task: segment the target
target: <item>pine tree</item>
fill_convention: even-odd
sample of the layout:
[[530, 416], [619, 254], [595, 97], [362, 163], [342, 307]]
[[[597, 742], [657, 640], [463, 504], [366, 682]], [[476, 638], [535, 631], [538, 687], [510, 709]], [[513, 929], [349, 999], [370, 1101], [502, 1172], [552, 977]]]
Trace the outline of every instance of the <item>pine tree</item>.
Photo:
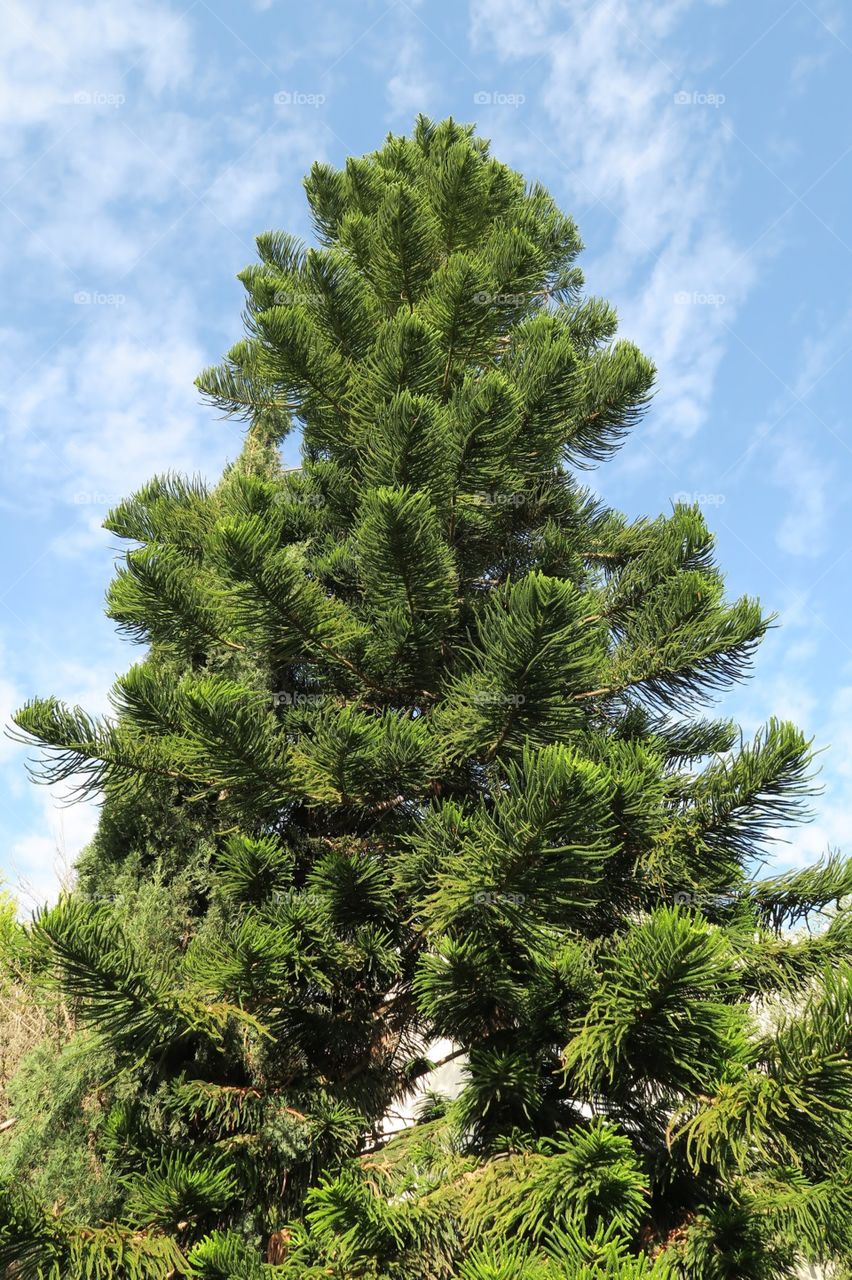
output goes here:
[[[22, 939], [34, 989], [63, 1002], [75, 1033], [63, 1052], [85, 1057], [97, 1083], [90, 1156], [109, 1193], [94, 1219], [71, 1199], [39, 1198], [20, 1160], [0, 1206], [0, 1246], [7, 1275], [19, 1277], [456, 1280], [711, 1280], [789, 1277], [803, 1259], [852, 1275], [852, 918], [841, 902], [852, 888], [852, 862], [833, 854], [811, 869], [767, 878], [762, 858], [782, 828], [807, 817], [813, 750], [794, 726], [773, 720], [750, 742], [706, 706], [746, 674], [769, 621], [753, 599], [727, 601], [710, 534], [696, 506], [632, 523], [590, 496], [578, 474], [610, 457], [638, 422], [653, 390], [653, 365], [617, 332], [613, 308], [582, 293], [578, 231], [545, 191], [499, 163], [470, 127], [420, 118], [413, 132], [338, 170], [317, 163], [306, 181], [317, 245], [275, 231], [258, 237], [259, 263], [244, 271], [246, 336], [197, 383], [212, 405], [247, 424], [244, 450], [217, 486], [161, 475], [110, 513], [106, 526], [129, 544], [108, 594], [108, 613], [145, 654], [113, 688], [114, 715], [100, 720], [51, 698], [31, 700], [16, 717], [20, 737], [40, 748], [36, 776], [106, 798], [102, 826], [74, 890], [35, 918]], [[422, 1087], [441, 1039], [464, 1066], [464, 1089], [452, 1100], [426, 1093], [415, 1124], [389, 1138], [387, 1117]], [[292, 428], [302, 434], [302, 467], [283, 471], [277, 445]]]

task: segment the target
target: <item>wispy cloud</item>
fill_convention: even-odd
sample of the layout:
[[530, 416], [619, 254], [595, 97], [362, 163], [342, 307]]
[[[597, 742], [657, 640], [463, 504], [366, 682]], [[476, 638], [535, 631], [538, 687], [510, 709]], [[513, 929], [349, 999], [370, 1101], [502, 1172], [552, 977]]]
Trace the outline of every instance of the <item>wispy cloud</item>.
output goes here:
[[65, 118], [68, 105], [83, 105], [88, 95], [90, 106], [97, 107], [99, 100], [127, 94], [127, 80], [133, 74], [143, 90], [155, 94], [184, 82], [194, 69], [189, 22], [181, 11], [156, 0], [128, 0], [119, 7], [106, 0], [64, 4], [51, 0], [10, 0], [4, 5], [2, 53], [0, 57], [0, 120], [8, 127], [53, 123]]
[[[201, 434], [202, 418], [193, 379], [204, 362], [204, 352], [192, 335], [195, 327], [191, 304], [172, 295], [164, 316], [162, 300], [151, 298], [149, 308], [137, 299], [99, 302], [96, 294], [68, 308], [76, 328], [63, 343], [38, 361], [37, 377], [19, 376], [28, 348], [7, 351], [0, 404], [3, 410], [5, 450], [14, 469], [16, 497], [26, 503], [62, 502], [73, 516], [75, 508], [106, 508], [156, 470], [175, 468], [193, 469], [204, 455], [221, 456], [221, 449], [209, 451]], [[209, 413], [205, 419], [205, 436], [210, 439]]]
[[[2, 861], [6, 873], [0, 879], [13, 889], [22, 907], [28, 910], [55, 897], [61, 885], [71, 883], [73, 862], [93, 836], [100, 812], [97, 800], [68, 804], [69, 784], [34, 787], [26, 781], [24, 762], [32, 753], [5, 734], [0, 739], [0, 784], [6, 797], [26, 798], [23, 811], [29, 815], [26, 825], [10, 836], [5, 819]], [[20, 634], [0, 637], [0, 663], [8, 674], [0, 679], [0, 714], [4, 731], [9, 726], [12, 714], [22, 706], [33, 685], [43, 691], [60, 691], [67, 703], [84, 705], [91, 713], [102, 714], [109, 710], [107, 694], [115, 675], [115, 665], [108, 659], [99, 658], [86, 664], [60, 657], [61, 651], [46, 643], [23, 651]]]
[[782, 492], [783, 515], [776, 529], [776, 542], [781, 549], [795, 556], [818, 557], [826, 548], [830, 524], [831, 500], [836, 482], [829, 467], [818, 460], [811, 451], [786, 432], [783, 440], [776, 442], [773, 452], [772, 478]]
[[652, 430], [692, 435], [706, 419], [716, 376], [728, 340], [726, 332], [754, 278], [754, 263], [728, 229], [723, 214], [729, 184], [725, 168], [729, 142], [725, 128], [727, 106], [720, 78], [706, 69], [692, 71], [678, 46], [677, 23], [690, 7], [690, 0], [672, 0], [668, 3], [581, 0], [567, 8], [547, 0], [473, 0], [473, 34], [483, 45], [492, 45], [507, 66], [507, 82], [520, 79], [528, 95], [543, 107], [548, 125], [530, 123], [522, 110], [499, 124], [517, 135], [526, 131], [541, 160], [560, 165], [570, 197], [600, 211], [611, 220], [610, 244], [602, 253], [598, 244], [588, 266], [595, 289], [619, 300], [623, 332], [637, 340], [660, 366], [660, 386]]
[[402, 118], [407, 128], [414, 116], [420, 112], [429, 113], [435, 94], [435, 84], [422, 41], [409, 31], [393, 49], [394, 72], [387, 81], [386, 91], [391, 116], [396, 123]]

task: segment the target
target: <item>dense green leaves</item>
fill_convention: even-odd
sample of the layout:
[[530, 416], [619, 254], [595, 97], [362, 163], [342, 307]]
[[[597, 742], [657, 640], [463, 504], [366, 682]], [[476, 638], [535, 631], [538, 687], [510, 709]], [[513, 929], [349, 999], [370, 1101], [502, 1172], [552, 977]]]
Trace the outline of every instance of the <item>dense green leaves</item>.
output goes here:
[[601, 980], [582, 1028], [569, 1044], [565, 1054], [566, 1071], [582, 1090], [606, 1095], [610, 1089], [617, 1096], [646, 1085], [675, 1092], [704, 1090], [712, 1081], [712, 1072], [736, 1063], [744, 1010], [733, 1003], [737, 974], [723, 934], [677, 908], [662, 908], [617, 940], [605, 958]]
[[[614, 308], [582, 293], [578, 231], [546, 192], [496, 161], [470, 127], [420, 118], [413, 132], [337, 169], [317, 163], [305, 183], [318, 243], [273, 230], [258, 237], [259, 261], [244, 271], [246, 334], [197, 384], [211, 404], [248, 424], [243, 450], [215, 486], [161, 475], [111, 511], [106, 525], [129, 544], [107, 595], [110, 617], [147, 652], [113, 687], [111, 716], [97, 718], [50, 697], [30, 701], [16, 716], [16, 735], [40, 751], [36, 776], [105, 802], [101, 824], [71, 893], [0, 944], [14, 998], [38, 1010], [34, 1039], [1, 1103], [20, 1109], [21, 1128], [0, 1119], [0, 1270], [26, 1280], [206, 1277], [210, 1280], [788, 1280], [804, 1260], [852, 1274], [851, 863], [836, 853], [810, 869], [765, 874], [758, 865], [780, 830], [807, 817], [813, 750], [795, 727], [773, 719], [747, 743], [730, 719], [701, 718], [697, 707], [744, 677], [769, 620], [754, 600], [727, 600], [710, 533], [697, 506], [630, 522], [592, 496], [571, 472], [607, 459], [638, 425], [653, 390], [654, 366], [617, 332]], [[301, 467], [284, 471], [277, 446], [290, 429], [301, 432]], [[447, 1098], [427, 1088], [435, 1058], [454, 1073]]]

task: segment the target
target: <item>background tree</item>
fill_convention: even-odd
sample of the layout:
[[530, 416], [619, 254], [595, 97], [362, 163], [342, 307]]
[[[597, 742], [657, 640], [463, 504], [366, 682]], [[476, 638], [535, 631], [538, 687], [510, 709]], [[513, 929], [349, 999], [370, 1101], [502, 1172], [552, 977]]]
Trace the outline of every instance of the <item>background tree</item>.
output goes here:
[[[52, 698], [33, 700], [16, 717], [21, 737], [44, 748], [37, 774], [106, 797], [103, 822], [74, 891], [31, 923], [25, 944], [34, 986], [65, 1001], [76, 1029], [62, 1053], [87, 1064], [88, 1150], [105, 1192], [97, 1206], [78, 1188], [47, 1196], [25, 1148], [7, 1152], [0, 1239], [9, 1276], [452, 1278], [463, 1280], [554, 1280], [558, 1277], [783, 1278], [802, 1256], [848, 1269], [852, 1254], [848, 1142], [852, 1104], [849, 888], [852, 865], [835, 855], [808, 871], [760, 879], [760, 856], [782, 825], [805, 817], [812, 751], [796, 728], [773, 720], [748, 744], [730, 722], [701, 716], [702, 704], [746, 674], [768, 621], [754, 600], [727, 601], [701, 512], [678, 504], [669, 516], [630, 522], [591, 497], [575, 475], [616, 451], [648, 402], [654, 369], [630, 342], [616, 341], [614, 310], [582, 292], [577, 229], [544, 191], [497, 162], [469, 127], [419, 118], [415, 132], [337, 170], [316, 164], [306, 182], [319, 247], [278, 232], [259, 236], [260, 263], [245, 270], [246, 336], [198, 385], [215, 406], [248, 422], [244, 451], [215, 488], [167, 475], [111, 511], [106, 525], [130, 544], [108, 594], [109, 614], [147, 653], [114, 687], [115, 717], [99, 721]], [[429, 1045], [442, 1036], [465, 1057], [465, 1087], [455, 1101], [426, 1096], [420, 1123], [388, 1141], [385, 1118], [429, 1071]], [[276, 446], [294, 424], [302, 429], [303, 466], [284, 473]], [[791, 927], [815, 917], [829, 921], [801, 938]]]

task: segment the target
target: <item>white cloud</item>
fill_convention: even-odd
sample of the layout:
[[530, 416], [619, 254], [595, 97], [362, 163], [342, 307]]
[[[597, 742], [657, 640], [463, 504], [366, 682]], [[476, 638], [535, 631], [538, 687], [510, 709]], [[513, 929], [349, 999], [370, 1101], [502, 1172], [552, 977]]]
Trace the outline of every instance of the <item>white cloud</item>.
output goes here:
[[833, 693], [830, 707], [819, 707], [825, 717], [816, 735], [816, 747], [825, 749], [818, 759], [823, 793], [811, 803], [815, 815], [813, 821], [788, 835], [789, 844], [778, 848], [776, 859], [779, 864], [793, 866], [807, 865], [833, 849], [852, 856], [852, 845], [849, 816], [852, 811], [852, 685], [844, 685]]
[[[825, 470], [816, 460], [819, 441], [826, 445], [831, 437], [846, 450], [842, 423], [835, 427], [817, 412], [814, 393], [825, 379], [847, 359], [852, 351], [852, 313], [832, 317], [830, 323], [822, 316], [803, 311], [797, 318], [808, 331], [794, 360], [787, 360], [782, 374], [776, 371], [775, 375], [782, 389], [769, 407], [767, 417], [754, 428], [745, 449], [724, 474], [742, 474], [759, 451], [777, 451], [780, 437], [782, 455], [781, 470], [776, 466], [773, 474], [776, 482], [787, 483], [787, 475], [795, 489], [796, 481], [789, 458], [791, 449], [797, 450], [806, 472], [812, 474], [817, 488]], [[795, 401], [800, 403], [795, 437], [791, 434], [789, 412], [795, 407]], [[840, 506], [834, 489], [833, 509]], [[813, 512], [813, 519], [818, 520], [819, 512]], [[841, 473], [835, 472], [833, 484]], [[807, 502], [802, 502], [803, 509], [807, 511]], [[823, 489], [828, 479], [822, 479]]]
[[808, 8], [813, 17], [822, 24], [828, 34], [839, 38], [840, 33], [843, 29], [845, 24], [845, 14], [842, 4], [835, 0], [810, 0]]
[[799, 55], [794, 61], [791, 72], [791, 82], [793, 90], [797, 93], [803, 93], [814, 76], [819, 72], [830, 62], [831, 52], [826, 49], [816, 53], [808, 53]]
[[24, 696], [18, 684], [4, 674], [0, 678], [0, 763], [4, 763], [10, 759], [14, 759], [19, 753], [19, 747], [6, 735], [5, 730], [11, 720], [12, 714], [23, 704]]
[[[25, 911], [54, 899], [62, 886], [71, 884], [73, 863], [95, 832], [100, 811], [96, 800], [67, 803], [73, 782], [51, 786], [33, 784], [26, 776], [24, 764], [37, 753], [3, 735], [0, 740], [0, 762], [3, 766], [2, 785], [5, 794], [34, 805], [37, 815], [15, 830], [6, 811], [2, 863], [6, 871], [0, 879], [9, 885]], [[108, 692], [115, 677], [115, 665], [107, 660], [84, 662], [63, 656], [59, 633], [37, 650], [21, 652], [20, 641], [7, 642], [0, 647], [8, 671], [10, 658], [16, 658], [20, 667], [26, 666], [26, 689], [60, 693], [67, 704], [84, 706], [93, 715], [109, 712]], [[23, 674], [14, 673], [0, 681], [0, 718], [4, 732], [13, 714], [25, 701]]]
[[817, 557], [825, 550], [828, 534], [830, 505], [829, 498], [833, 483], [832, 471], [817, 460], [812, 449], [805, 448], [788, 434], [784, 440], [773, 442], [773, 456], [772, 479], [787, 495], [787, 508], [776, 530], [776, 542], [781, 549], [795, 556]]
[[189, 11], [152, 0], [129, 0], [117, 8], [107, 0], [36, 1], [35, 6], [12, 0], [4, 11], [4, 40], [0, 60], [0, 153], [6, 161], [2, 192], [6, 250], [19, 258], [22, 246], [41, 270], [32, 284], [52, 301], [69, 299], [76, 289], [116, 291], [116, 282], [164, 242], [188, 243], [190, 252], [199, 250], [197, 228], [207, 222], [203, 235], [213, 245], [226, 227], [245, 239], [247, 256], [254, 252], [245, 225], [280, 209], [282, 191], [299, 198], [299, 180], [307, 164], [323, 155], [326, 143], [321, 109], [309, 104], [284, 107], [274, 102], [276, 85], [267, 70], [257, 77], [259, 56], [251, 61], [255, 92], [234, 97], [235, 60], [223, 67], [209, 60], [197, 67]]
[[[660, 367], [660, 385], [651, 430], [691, 436], [705, 422], [716, 374], [728, 340], [727, 330], [754, 277], [754, 264], [723, 226], [719, 211], [726, 197], [726, 162], [730, 141], [724, 127], [727, 111], [722, 90], [703, 69], [682, 69], [675, 25], [692, 0], [596, 3], [580, 0], [567, 9], [548, 0], [473, 0], [473, 36], [484, 44], [493, 44], [502, 60], [536, 59], [526, 70], [520, 63], [524, 86], [540, 83], [540, 100], [551, 126], [545, 135], [534, 134], [529, 141], [564, 166], [566, 188], [575, 198], [601, 204], [613, 219], [612, 240], [603, 253], [597, 244], [590, 259], [594, 288], [620, 303], [622, 333], [636, 340]], [[504, 112], [499, 123], [516, 137], [528, 128], [524, 111], [511, 120]]]
[[815, 761], [816, 783], [823, 791], [810, 799], [811, 820], [798, 826], [777, 828], [777, 841], [767, 847], [768, 872], [807, 865], [835, 849], [852, 856], [849, 815], [852, 811], [852, 651], [847, 662], [834, 671], [836, 686], [829, 701], [819, 692], [820, 672], [814, 659], [825, 639], [825, 628], [806, 591], [789, 592], [779, 610], [779, 627], [770, 631], [759, 651], [757, 679], [735, 690], [726, 698], [725, 713], [733, 715], [749, 738], [773, 715], [792, 721], [810, 738], [817, 753]]
[[81, 852], [93, 837], [99, 816], [99, 808], [93, 803], [64, 806], [48, 793], [41, 804], [42, 814], [37, 831], [24, 835], [14, 842], [4, 858], [8, 868], [7, 882], [22, 908], [28, 911], [54, 901], [62, 888], [68, 888], [73, 882], [73, 864]]
[[140, 300], [114, 305], [79, 305], [80, 319], [72, 336], [39, 361], [38, 374], [21, 387], [21, 359], [13, 345], [4, 374], [0, 405], [5, 411], [4, 448], [18, 499], [25, 503], [59, 501], [68, 505], [69, 522], [90, 524], [95, 507], [103, 512], [153, 473], [171, 469], [194, 471], [205, 457], [217, 470], [226, 452], [236, 453], [240, 442], [234, 426], [216, 422], [208, 409], [202, 407], [192, 382], [205, 362], [205, 353], [193, 335], [196, 325], [190, 302], [175, 296], [152, 299], [149, 308]]
[[554, 0], [539, 0], [530, 4], [524, 0], [473, 0], [470, 6], [472, 36], [474, 41], [492, 42], [502, 57], [529, 56], [538, 52], [549, 31], [550, 23], [558, 8]]
[[[154, 0], [127, 0], [119, 7], [106, 0], [64, 4], [48, 0], [10, 0], [3, 8], [3, 51], [0, 60], [0, 119], [5, 126], [30, 125], [67, 118], [75, 94], [110, 95], [127, 94], [127, 78], [134, 73], [147, 91], [157, 94], [184, 81], [193, 69], [188, 22], [182, 13]], [[90, 110], [101, 110], [97, 102], [88, 105]]]
[[[298, 178], [316, 160], [324, 160], [328, 147], [328, 137], [323, 125], [324, 102], [296, 102], [276, 104], [271, 93], [261, 109], [248, 112], [238, 121], [232, 122], [232, 145], [237, 151], [237, 158], [224, 165], [203, 194], [204, 205], [229, 228], [250, 225], [261, 219], [255, 231], [266, 230], [272, 213], [282, 225], [302, 214], [304, 198]], [[254, 257], [254, 245], [245, 241], [247, 261]]]
[[[175, 113], [158, 120], [154, 112], [144, 138], [124, 109], [92, 114], [85, 108], [68, 108], [84, 115], [72, 123], [70, 134], [62, 140], [60, 156], [48, 155], [4, 197], [13, 212], [16, 239], [38, 261], [51, 260], [66, 267], [66, 274], [54, 282], [53, 295], [70, 299], [75, 289], [109, 290], [118, 274], [128, 272], [162, 232], [196, 199], [189, 184], [203, 180], [201, 126]], [[64, 121], [54, 129], [58, 137], [66, 129]]]
[[387, 81], [386, 92], [392, 118], [404, 120], [406, 128], [410, 127], [411, 119], [420, 112], [429, 113], [429, 104], [435, 93], [435, 85], [427, 70], [427, 59], [421, 42], [408, 32], [398, 45], [393, 46], [392, 66], [396, 69]]

